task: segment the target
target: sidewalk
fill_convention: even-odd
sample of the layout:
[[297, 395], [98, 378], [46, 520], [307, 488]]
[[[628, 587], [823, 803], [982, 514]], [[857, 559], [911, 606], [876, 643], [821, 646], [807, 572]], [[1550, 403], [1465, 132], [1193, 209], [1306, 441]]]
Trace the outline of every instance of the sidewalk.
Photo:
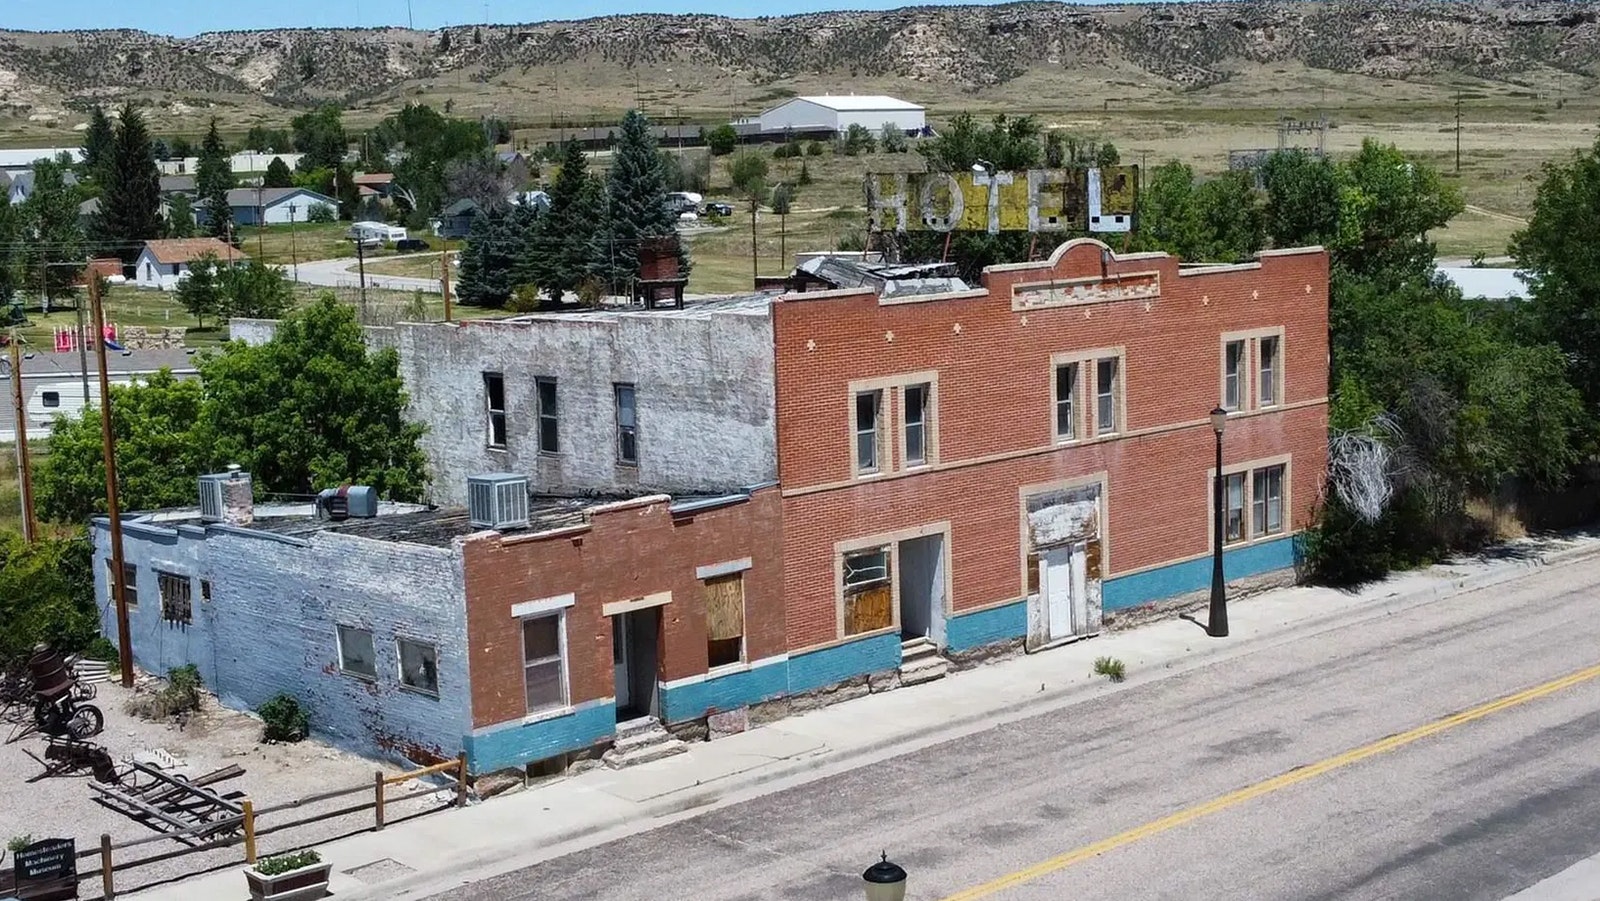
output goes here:
[[[937, 681], [836, 704], [713, 742], [695, 744], [689, 752], [622, 771], [600, 768], [490, 800], [461, 811], [447, 811], [322, 845], [318, 849], [334, 866], [329, 890], [346, 899], [419, 897], [560, 855], [561, 844], [583, 838], [613, 838], [653, 826], [657, 820], [810, 781], [822, 771], [842, 771], [1005, 722], [1025, 718], [1269, 646], [1386, 613], [1395, 606], [1416, 604], [1521, 578], [1533, 568], [1600, 556], [1600, 535], [1517, 541], [1481, 558], [1466, 559], [1392, 577], [1353, 593], [1297, 586], [1263, 593], [1230, 604], [1231, 638], [1210, 640], [1195, 623], [1175, 618], [958, 673]], [[242, 898], [248, 893], [237, 867], [127, 897], [196, 901]], [[1118, 686], [1090, 673], [1094, 657], [1115, 656], [1126, 664], [1128, 680]], [[388, 878], [377, 884], [349, 873], [376, 862]]]

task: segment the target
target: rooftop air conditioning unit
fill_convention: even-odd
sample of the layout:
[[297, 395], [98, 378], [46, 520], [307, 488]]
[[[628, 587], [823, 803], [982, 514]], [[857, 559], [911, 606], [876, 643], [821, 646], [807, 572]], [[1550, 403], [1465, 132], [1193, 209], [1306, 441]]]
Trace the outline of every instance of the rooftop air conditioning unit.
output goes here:
[[513, 473], [491, 473], [468, 477], [468, 504], [469, 522], [472, 527], [501, 530], [529, 526], [528, 477]]
[[208, 474], [199, 477], [199, 502], [201, 521], [206, 522], [222, 522], [226, 520], [226, 499], [224, 491], [225, 483], [237, 480], [249, 486], [250, 474], [241, 471], [237, 465], [232, 465], [228, 472]]
[[375, 489], [369, 486], [346, 485], [339, 488], [326, 489], [319, 493], [316, 503], [319, 516], [334, 521], [341, 521], [351, 518], [370, 518], [378, 516], [378, 499]]

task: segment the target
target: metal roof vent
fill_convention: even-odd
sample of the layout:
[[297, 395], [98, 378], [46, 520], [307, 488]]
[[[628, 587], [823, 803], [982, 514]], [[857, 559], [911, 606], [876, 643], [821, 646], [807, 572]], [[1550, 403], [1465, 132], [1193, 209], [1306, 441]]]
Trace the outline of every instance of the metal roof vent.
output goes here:
[[525, 527], [529, 525], [528, 476], [512, 473], [491, 473], [468, 477], [468, 509], [470, 525], [475, 528], [504, 529]]

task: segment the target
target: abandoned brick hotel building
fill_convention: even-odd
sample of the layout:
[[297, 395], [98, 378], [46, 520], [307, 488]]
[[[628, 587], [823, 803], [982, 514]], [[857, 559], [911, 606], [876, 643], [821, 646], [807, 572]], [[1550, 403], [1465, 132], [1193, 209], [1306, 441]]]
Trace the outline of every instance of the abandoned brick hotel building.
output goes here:
[[[358, 749], [422, 756], [467, 754], [476, 773], [603, 751], [616, 766], [681, 750], [678, 739], [732, 731], [841, 683], [915, 684], [997, 646], [1037, 650], [1097, 632], [1103, 613], [1205, 589], [1209, 578], [1214, 437], [1208, 413], [1219, 405], [1230, 411], [1224, 437], [1225, 559], [1230, 581], [1291, 567], [1294, 535], [1309, 523], [1326, 461], [1328, 261], [1321, 248], [1271, 251], [1246, 264], [1188, 266], [1165, 254], [1117, 254], [1095, 240], [1073, 240], [1040, 262], [989, 267], [977, 287], [939, 293], [854, 289], [731, 298], [674, 309], [531, 315], [493, 322], [407, 324], [370, 331], [371, 342], [396, 346], [435, 479], [432, 509], [380, 504], [337, 521], [308, 510], [130, 515], [125, 541], [131, 577], [146, 599], [133, 613], [136, 660], [150, 670], [195, 661], [226, 702], [251, 707], [284, 686], [309, 699], [315, 730]], [[247, 653], [239, 639], [272, 621], [292, 626]]]

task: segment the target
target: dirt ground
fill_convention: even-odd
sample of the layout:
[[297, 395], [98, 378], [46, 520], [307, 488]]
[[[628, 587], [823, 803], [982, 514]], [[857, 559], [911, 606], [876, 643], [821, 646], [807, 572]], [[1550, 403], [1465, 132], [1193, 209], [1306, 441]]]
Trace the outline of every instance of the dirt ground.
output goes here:
[[[195, 777], [236, 763], [245, 770], [242, 776], [213, 786], [221, 793], [244, 791], [258, 809], [342, 787], [372, 784], [375, 770], [391, 775], [400, 770], [309, 740], [294, 744], [260, 744], [261, 723], [247, 714], [222, 708], [208, 695], [201, 710], [182, 725], [143, 721], [124, 710], [133, 692], [115, 683], [100, 683], [93, 703], [105, 714], [104, 732], [91, 740], [105, 747], [120, 769], [136, 757], [148, 763], [165, 755], [177, 759], [176, 773]], [[34, 839], [73, 837], [80, 852], [97, 848], [104, 833], [117, 842], [157, 835], [155, 830], [95, 802], [89, 776], [56, 776], [28, 783], [43, 768], [24, 751], [44, 757], [46, 739], [36, 734], [0, 745], [0, 842], [29, 834]], [[196, 872], [242, 863], [242, 848], [237, 845], [117, 872], [116, 888], [119, 893]], [[366, 810], [264, 836], [259, 843], [262, 855], [310, 845], [372, 826], [373, 814]], [[447, 803], [450, 796], [414, 781], [389, 787], [389, 821]], [[372, 790], [257, 818], [258, 829], [372, 800]], [[181, 849], [180, 843], [168, 839], [113, 852], [117, 864]], [[98, 875], [82, 883], [83, 898], [96, 897], [101, 885]], [[13, 735], [13, 725], [0, 723], [0, 742]], [[80, 860], [80, 872], [97, 867], [96, 859]]]

